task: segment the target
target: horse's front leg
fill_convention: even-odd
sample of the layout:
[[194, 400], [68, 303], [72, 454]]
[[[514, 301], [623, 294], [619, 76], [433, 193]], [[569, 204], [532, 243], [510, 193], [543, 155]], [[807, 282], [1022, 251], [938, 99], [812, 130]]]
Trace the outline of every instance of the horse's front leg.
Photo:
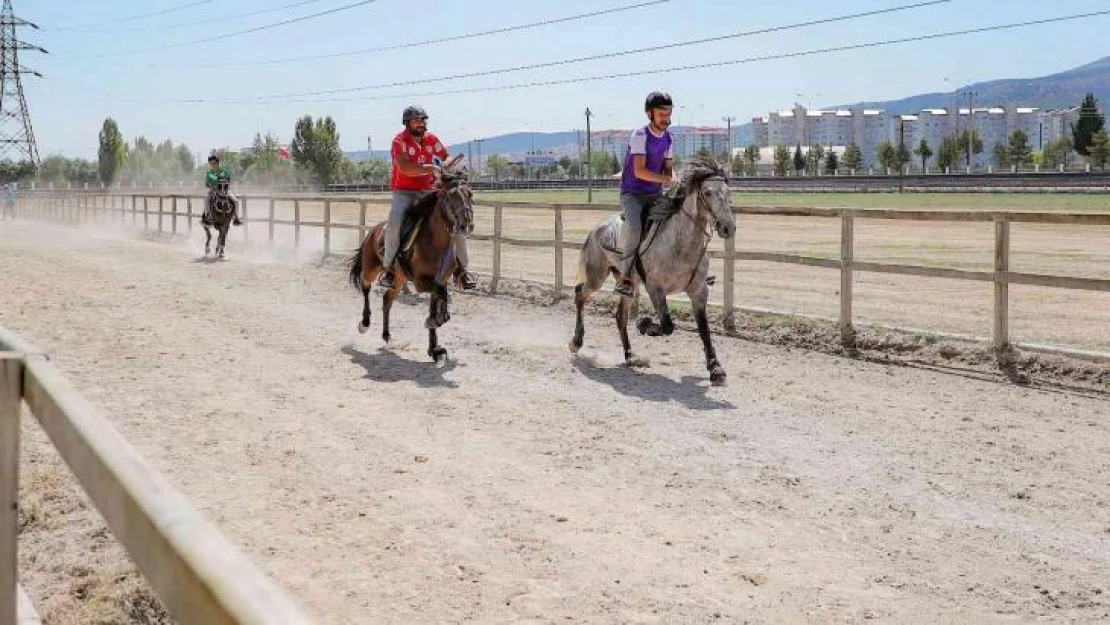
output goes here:
[[637, 327], [641, 334], [645, 334], [649, 336], [668, 336], [672, 334], [675, 328], [668, 306], [666, 293], [662, 288], [647, 286], [647, 291], [655, 310], [659, 323], [646, 316], [639, 320]]
[[712, 384], [720, 386], [726, 383], [727, 374], [718, 360], [712, 341], [707, 315], [707, 304], [709, 289], [704, 280], [695, 280], [686, 292], [690, 298], [700, 337], [703, 343], [707, 366]]
[[203, 225], [206, 236], [205, 251], [206, 256], [211, 253], [211, 240], [212, 238], [211, 231], [208, 225]]
[[226, 241], [229, 225], [226, 221], [220, 228], [217, 246], [217, 256], [220, 258], [224, 258], [226, 254]]
[[[440, 315], [440, 307], [444, 308], [445, 315], [445, 301], [441, 299], [446, 294], [446, 289], [437, 284], [434, 290], [433, 289], [430, 303], [429, 316], [425, 324], [429, 332], [429, 343], [428, 354], [435, 362], [437, 366], [441, 366], [446, 362], [447, 350], [438, 344], [437, 329], [441, 324], [437, 323], [437, 319]], [[443, 290], [443, 294], [439, 293]]]

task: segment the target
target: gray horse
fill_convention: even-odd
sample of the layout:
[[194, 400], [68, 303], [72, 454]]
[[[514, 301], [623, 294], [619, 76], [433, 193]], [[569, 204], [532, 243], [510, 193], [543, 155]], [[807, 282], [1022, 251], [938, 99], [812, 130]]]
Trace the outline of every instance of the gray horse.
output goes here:
[[[720, 237], [729, 238], [736, 230], [730, 203], [730, 192], [725, 171], [711, 159], [695, 158], [684, 164], [679, 173], [679, 180], [666, 191], [647, 214], [644, 239], [640, 246], [633, 278], [635, 294], [643, 282], [660, 322], [644, 316], [637, 325], [640, 332], [650, 336], [670, 335], [675, 328], [666, 302], [669, 295], [684, 291], [690, 299], [704, 349], [712, 383], [719, 386], [725, 383], [726, 373], [717, 359], [710, 335], [706, 310], [709, 290], [707, 247], [714, 228]], [[584, 335], [583, 310], [591, 295], [600, 289], [610, 274], [616, 279], [623, 252], [619, 248], [623, 220], [619, 214], [606, 219], [590, 232], [581, 251], [575, 301], [577, 312], [575, 334], [568, 347], [576, 354], [582, 346]], [[627, 326], [633, 298], [620, 298], [616, 318], [627, 364], [634, 364]]]

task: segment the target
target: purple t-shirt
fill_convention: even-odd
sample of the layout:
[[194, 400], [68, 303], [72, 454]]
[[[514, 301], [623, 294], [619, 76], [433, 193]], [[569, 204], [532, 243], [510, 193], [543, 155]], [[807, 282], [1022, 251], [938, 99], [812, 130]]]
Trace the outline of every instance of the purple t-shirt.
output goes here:
[[630, 139], [624, 163], [620, 191], [624, 193], [651, 194], [661, 192], [662, 184], [645, 181], [637, 178], [634, 173], [633, 158], [636, 154], [645, 156], [645, 168], [654, 173], [663, 174], [665, 160], [673, 158], [673, 139], [669, 131], [664, 131], [662, 135], [656, 135], [646, 126], [634, 131]]

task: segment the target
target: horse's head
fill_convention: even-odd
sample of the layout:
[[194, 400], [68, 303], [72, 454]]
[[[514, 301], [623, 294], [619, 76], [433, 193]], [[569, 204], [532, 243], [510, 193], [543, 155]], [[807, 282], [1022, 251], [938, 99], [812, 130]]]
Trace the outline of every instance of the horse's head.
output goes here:
[[218, 195], [222, 197], [227, 196], [229, 192], [230, 181], [224, 178], [220, 178], [217, 182], [214, 192]]
[[725, 170], [711, 158], [695, 157], [684, 163], [679, 176], [679, 194], [684, 198], [685, 208], [692, 216], [699, 216], [714, 224], [717, 234], [724, 239], [730, 237], [735, 233], [736, 225], [731, 205], [731, 194]]
[[436, 176], [436, 191], [441, 210], [448, 222], [452, 232], [468, 234], [472, 233], [474, 226], [473, 217], [472, 194], [468, 180], [468, 173], [465, 167], [454, 169], [457, 158], [444, 166]]

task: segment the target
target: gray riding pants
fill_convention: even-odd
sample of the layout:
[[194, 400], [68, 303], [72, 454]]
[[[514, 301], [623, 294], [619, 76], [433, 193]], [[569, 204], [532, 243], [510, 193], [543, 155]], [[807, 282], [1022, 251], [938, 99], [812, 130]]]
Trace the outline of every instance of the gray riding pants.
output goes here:
[[623, 276], [627, 277], [631, 275], [637, 249], [640, 243], [645, 214], [648, 208], [654, 204], [659, 197], [659, 193], [647, 194], [623, 193], [620, 196], [620, 202], [624, 219], [624, 236], [621, 244], [621, 248], [624, 254], [620, 269]]

